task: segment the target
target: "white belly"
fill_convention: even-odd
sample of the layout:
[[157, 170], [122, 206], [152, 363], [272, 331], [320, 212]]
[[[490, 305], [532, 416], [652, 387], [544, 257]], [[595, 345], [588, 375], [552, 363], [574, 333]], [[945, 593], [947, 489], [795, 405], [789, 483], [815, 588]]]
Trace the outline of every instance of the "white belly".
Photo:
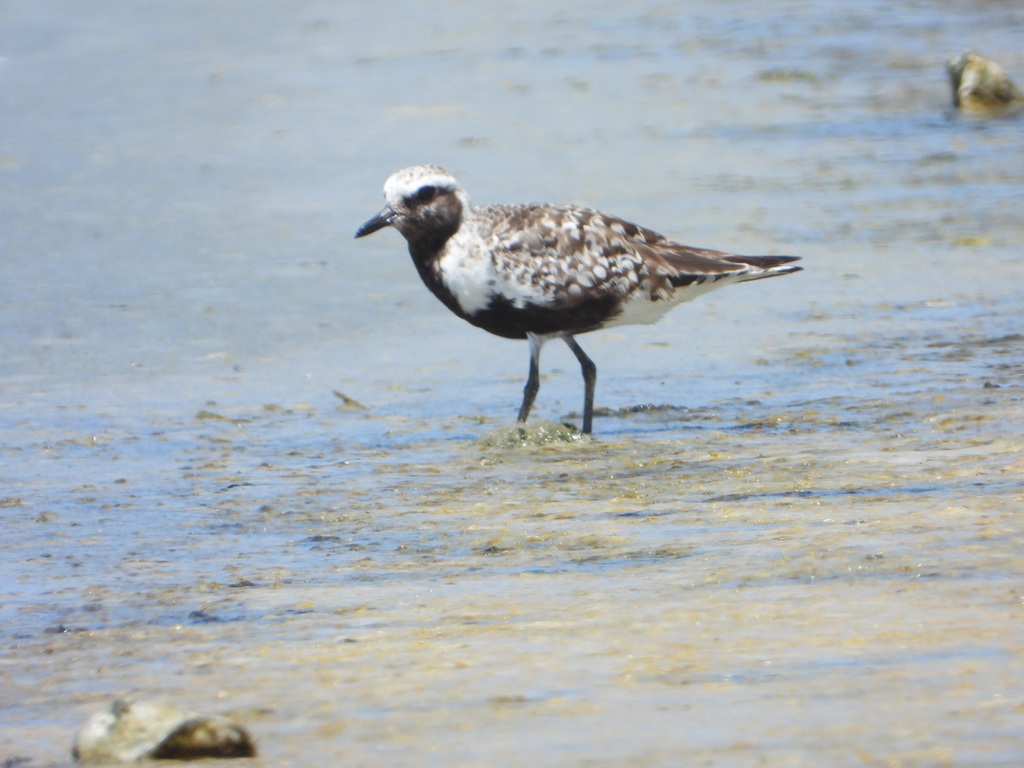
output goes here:
[[736, 281], [732, 277], [678, 288], [670, 298], [663, 300], [653, 300], [642, 294], [638, 293], [623, 303], [620, 314], [606, 322], [603, 327], [609, 327], [632, 324], [653, 324], [662, 318], [666, 313], [679, 304], [690, 301], [704, 294]]

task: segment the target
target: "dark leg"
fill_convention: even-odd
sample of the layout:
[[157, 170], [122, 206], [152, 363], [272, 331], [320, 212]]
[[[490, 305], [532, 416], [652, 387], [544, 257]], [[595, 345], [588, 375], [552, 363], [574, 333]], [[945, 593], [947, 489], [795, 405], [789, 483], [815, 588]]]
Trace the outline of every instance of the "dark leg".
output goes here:
[[580, 363], [585, 385], [585, 396], [582, 432], [589, 435], [592, 429], [593, 403], [597, 370], [595, 365], [570, 334], [562, 337], [577, 358]]
[[524, 395], [517, 419], [518, 423], [525, 423], [540, 387], [539, 376], [539, 363], [540, 351], [544, 341], [539, 337], [529, 334], [528, 338], [530, 350], [530, 361], [528, 378], [524, 390]]

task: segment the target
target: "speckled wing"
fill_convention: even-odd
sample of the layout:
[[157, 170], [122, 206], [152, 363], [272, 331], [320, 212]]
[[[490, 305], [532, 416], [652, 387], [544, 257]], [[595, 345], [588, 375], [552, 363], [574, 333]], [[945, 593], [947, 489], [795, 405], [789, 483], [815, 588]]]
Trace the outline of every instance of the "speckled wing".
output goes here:
[[480, 233], [492, 252], [502, 291], [510, 299], [530, 303], [556, 304], [565, 307], [600, 297], [621, 301], [643, 298], [651, 300], [671, 300], [677, 288], [697, 282], [709, 282], [721, 277], [742, 275], [751, 269], [749, 265], [728, 260], [731, 254], [679, 245], [651, 230], [593, 210], [569, 206], [535, 204], [523, 206], [485, 206], [478, 221], [488, 221], [489, 231]]

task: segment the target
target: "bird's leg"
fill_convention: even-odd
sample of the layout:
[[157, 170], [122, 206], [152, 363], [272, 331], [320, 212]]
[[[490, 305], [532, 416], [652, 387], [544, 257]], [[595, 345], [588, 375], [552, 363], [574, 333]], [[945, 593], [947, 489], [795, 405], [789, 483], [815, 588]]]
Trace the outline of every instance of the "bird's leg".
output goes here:
[[524, 390], [524, 395], [517, 419], [518, 423], [525, 423], [538, 392], [540, 384], [539, 377], [539, 365], [540, 351], [544, 341], [541, 337], [531, 334], [527, 334], [530, 352], [530, 361], [528, 378]]
[[586, 354], [571, 335], [564, 335], [563, 339], [575, 355], [580, 363], [585, 385], [585, 400], [584, 404], [582, 434], [590, 434], [592, 429], [593, 405], [597, 371], [596, 366]]

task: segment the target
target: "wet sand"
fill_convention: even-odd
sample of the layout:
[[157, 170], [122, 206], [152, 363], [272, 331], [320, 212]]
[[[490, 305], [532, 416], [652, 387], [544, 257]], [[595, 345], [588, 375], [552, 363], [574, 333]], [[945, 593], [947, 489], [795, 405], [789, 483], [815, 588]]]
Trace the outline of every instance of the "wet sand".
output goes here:
[[[6, 7], [4, 24], [17, 32], [1, 55], [5, 112], [19, 116], [0, 154], [5, 205], [0, 428], [0, 707], [0, 758], [33, 766], [67, 765], [73, 730], [114, 696], [133, 689], [243, 721], [261, 752], [243, 765], [1018, 766], [1024, 756], [1024, 482], [1022, 182], [1021, 124], [952, 116], [942, 63], [948, 51], [981, 46], [1020, 80], [1023, 13], [1007, 4], [904, 8], [806, 3], [766, 6], [541, 7], [468, 16], [464, 7], [396, 5], [386, 24], [373, 12], [302, 3], [282, 8], [230, 2], [162, 10], [70, 2]], [[478, 202], [548, 198], [606, 208], [695, 245], [803, 255], [805, 273], [725, 290], [678, 309], [659, 325], [581, 337], [599, 369], [594, 440], [499, 448], [487, 441], [512, 421], [526, 371], [526, 345], [493, 339], [451, 317], [418, 283], [398, 236], [351, 242], [353, 229], [380, 206], [380, 184], [392, 169], [429, 160], [450, 166]], [[582, 384], [570, 353], [547, 349], [536, 418], [578, 420]]]

